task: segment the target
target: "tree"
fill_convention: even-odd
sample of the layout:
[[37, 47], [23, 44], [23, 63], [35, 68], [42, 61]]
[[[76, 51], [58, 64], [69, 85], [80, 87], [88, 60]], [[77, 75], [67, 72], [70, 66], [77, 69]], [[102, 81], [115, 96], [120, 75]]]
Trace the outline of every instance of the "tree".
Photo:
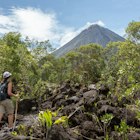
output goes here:
[[44, 57], [51, 53], [54, 49], [51, 45], [49, 41], [50, 40], [45, 41], [41, 41], [41, 42], [34, 40], [28, 40], [27, 42], [26, 40], [27, 46], [30, 50], [31, 53], [34, 57], [37, 62], [39, 61]]
[[126, 30], [126, 32], [129, 40], [130, 39], [132, 41], [134, 41], [136, 43], [140, 43], [140, 22], [138, 21], [139, 22], [132, 21], [134, 22], [130, 22]]
[[[2, 73], [5, 71], [10, 71], [15, 79], [17, 80], [22, 90], [27, 89], [26, 87], [30, 87], [31, 90], [34, 84], [35, 84], [39, 77], [39, 74], [37, 64], [34, 60], [31, 54], [28, 50], [25, 43], [22, 40], [21, 42], [21, 38], [20, 34], [16, 33], [7, 33], [9, 34], [5, 34], [0, 40], [0, 73]], [[24, 87], [24, 89], [23, 88], [21, 87]]]
[[1, 42], [2, 42], [6, 45], [10, 47], [16, 48], [18, 45], [23, 43], [21, 40], [21, 35], [17, 32], [10, 32], [6, 34], [2, 37]]
[[88, 83], [93, 82], [97, 82], [99, 80], [101, 73], [102, 69], [104, 66], [104, 61], [102, 57], [102, 52], [103, 48], [100, 46], [96, 44], [91, 44], [83, 46], [82, 46], [78, 49], [67, 54], [65, 57], [67, 64], [69, 64], [69, 72], [70, 78], [72, 78], [80, 82]]
[[104, 57], [106, 62], [106, 66], [102, 74], [102, 79], [106, 85], [107, 85], [112, 93], [116, 93], [116, 95], [120, 98], [125, 96], [126, 97], [131, 97], [138, 91], [140, 91], [140, 82], [139, 78], [140, 74], [140, 54], [139, 35], [139, 23], [133, 22], [134, 23], [130, 23], [127, 29], [128, 37], [124, 42], [112, 43], [110, 43], [106, 49], [104, 51]]

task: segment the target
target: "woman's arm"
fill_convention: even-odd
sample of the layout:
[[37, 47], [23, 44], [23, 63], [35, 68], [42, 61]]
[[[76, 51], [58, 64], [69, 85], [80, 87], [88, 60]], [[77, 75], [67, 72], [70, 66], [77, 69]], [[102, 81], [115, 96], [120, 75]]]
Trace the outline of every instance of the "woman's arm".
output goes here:
[[13, 96], [17, 97], [17, 95], [13, 94], [12, 91], [12, 82], [10, 82], [8, 83], [8, 87], [7, 91], [9, 96]]

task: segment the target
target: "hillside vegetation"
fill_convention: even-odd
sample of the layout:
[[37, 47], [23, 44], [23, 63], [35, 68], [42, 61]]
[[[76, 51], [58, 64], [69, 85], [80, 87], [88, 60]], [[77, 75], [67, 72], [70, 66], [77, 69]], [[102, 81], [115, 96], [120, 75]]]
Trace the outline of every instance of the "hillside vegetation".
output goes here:
[[[20, 94], [21, 98], [26, 99], [34, 99], [38, 104], [37, 111], [44, 110], [39, 113], [40, 123], [32, 128], [31, 129], [32, 133], [21, 133], [23, 126], [13, 133], [14, 136], [21, 135], [31, 136], [35, 138], [54, 140], [56, 137], [59, 140], [89, 140], [96, 139], [115, 140], [139, 139], [140, 137], [140, 93], [140, 22], [131, 22], [126, 29], [126, 40], [123, 42], [112, 42], [108, 44], [106, 48], [96, 44], [89, 44], [81, 47], [71, 52], [60, 58], [56, 58], [48, 52], [54, 50], [48, 41], [40, 42], [28, 39], [22, 40], [20, 33], [9, 33], [0, 38], [0, 71], [1, 75], [5, 71], [10, 71], [13, 75], [14, 79], [13, 80], [15, 86], [16, 92]], [[62, 133], [57, 133], [62, 131]]]

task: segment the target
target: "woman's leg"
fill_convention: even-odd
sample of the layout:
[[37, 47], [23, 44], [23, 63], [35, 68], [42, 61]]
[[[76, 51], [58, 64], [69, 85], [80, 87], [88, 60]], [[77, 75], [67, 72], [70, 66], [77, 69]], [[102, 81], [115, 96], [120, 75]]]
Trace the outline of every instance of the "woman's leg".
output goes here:
[[0, 113], [0, 124], [3, 116], [3, 113]]
[[9, 128], [13, 127], [13, 126], [14, 114], [13, 116], [14, 112], [14, 106], [12, 102], [12, 100], [8, 99], [6, 99], [4, 103], [5, 105], [6, 112], [8, 115], [8, 126]]
[[3, 116], [3, 113], [0, 113], [0, 128], [1, 130], [2, 125], [1, 121]]
[[3, 115], [5, 112], [4, 106], [1, 104], [0, 105], [0, 124], [3, 117]]
[[8, 117], [8, 125], [9, 123], [8, 127], [10, 128], [14, 127], [13, 126], [14, 115], [13, 114], [9, 114]]

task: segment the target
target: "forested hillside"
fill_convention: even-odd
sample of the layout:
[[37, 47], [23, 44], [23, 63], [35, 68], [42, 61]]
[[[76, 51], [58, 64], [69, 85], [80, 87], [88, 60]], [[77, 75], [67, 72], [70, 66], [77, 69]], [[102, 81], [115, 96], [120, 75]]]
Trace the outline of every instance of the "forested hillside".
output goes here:
[[[61, 58], [57, 58], [49, 53], [53, 50], [53, 48], [48, 41], [40, 42], [28, 39], [27, 37], [24, 41], [19, 33], [10, 33], [6, 34], [0, 38], [0, 71], [1, 75], [5, 71], [10, 71], [13, 76], [13, 82], [16, 88], [16, 92], [20, 94], [20, 99], [32, 99], [36, 101], [37, 105], [36, 114], [38, 118], [36, 118], [36, 125], [30, 128], [32, 132], [26, 131], [26, 125], [23, 124], [13, 132], [12, 131], [11, 137], [18, 137], [18, 135], [30, 136], [40, 139], [54, 140], [56, 137], [59, 140], [86, 140], [101, 139], [110, 140], [117, 139], [115, 140], [140, 139], [140, 57], [140, 22], [131, 22], [126, 29], [126, 40], [123, 42], [113, 42], [108, 44], [106, 48], [96, 44], [90, 44], [82, 46], [75, 51], [72, 51]], [[63, 133], [57, 133], [61, 131]]]

